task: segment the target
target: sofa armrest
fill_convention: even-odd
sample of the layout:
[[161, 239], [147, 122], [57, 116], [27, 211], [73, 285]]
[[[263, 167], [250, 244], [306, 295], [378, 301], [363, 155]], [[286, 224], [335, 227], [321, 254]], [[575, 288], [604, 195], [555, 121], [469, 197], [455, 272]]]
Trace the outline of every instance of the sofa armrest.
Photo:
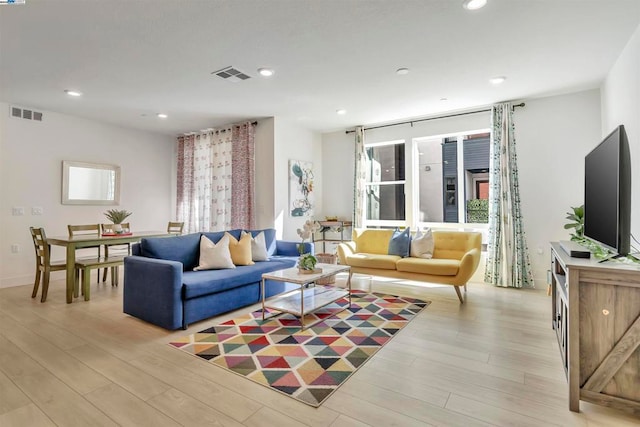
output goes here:
[[347, 242], [342, 242], [338, 244], [337, 249], [338, 256], [340, 264], [344, 265], [348, 265], [346, 259], [347, 255], [353, 255], [356, 251], [356, 245], [354, 241]]
[[[299, 242], [290, 241], [276, 240], [276, 250], [275, 254], [282, 256], [299, 256], [300, 254], [298, 247], [301, 243]], [[315, 250], [314, 243], [310, 242], [304, 242], [303, 245], [304, 253], [308, 253], [315, 254]]]
[[174, 330], [183, 327], [182, 277], [183, 273], [183, 266], [180, 262], [137, 256], [127, 256], [124, 261], [123, 311], [138, 318], [170, 330]]
[[460, 265], [458, 274], [461, 284], [466, 284], [475, 272], [479, 264], [481, 256], [480, 249], [474, 248], [465, 253], [460, 261]]

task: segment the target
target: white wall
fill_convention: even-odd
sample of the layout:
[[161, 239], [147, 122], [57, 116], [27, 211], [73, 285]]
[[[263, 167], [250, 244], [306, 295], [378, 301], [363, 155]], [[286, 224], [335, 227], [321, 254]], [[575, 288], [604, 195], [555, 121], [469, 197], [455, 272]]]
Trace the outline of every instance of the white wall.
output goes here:
[[[292, 121], [276, 117], [274, 133], [274, 160], [273, 164], [274, 170], [274, 220], [278, 238], [296, 241], [300, 239], [296, 231], [308, 219], [315, 219], [322, 218], [323, 212], [323, 201], [322, 196], [323, 181], [321, 139], [320, 134], [301, 127]], [[313, 217], [291, 217], [288, 210], [289, 189], [288, 161], [291, 159], [312, 162], [315, 179], [313, 188], [315, 203]]]
[[255, 149], [254, 153], [255, 159], [255, 184], [256, 226], [258, 229], [267, 228], [273, 228], [275, 215], [274, 194], [275, 187], [274, 178], [274, 118], [267, 118], [259, 121], [255, 129]]
[[546, 288], [546, 272], [549, 268], [550, 256], [549, 241], [569, 240], [570, 232], [564, 229], [566, 213], [571, 207], [583, 204], [584, 198], [584, 156], [599, 143], [601, 138], [600, 119], [600, 100], [599, 89], [566, 95], [526, 100], [526, 107], [517, 109], [514, 117], [518, 159], [521, 203], [536, 288]]
[[632, 234], [640, 240], [640, 25], [608, 74], [602, 87], [602, 138], [619, 125], [623, 123], [629, 140], [632, 170], [632, 200], [631, 219]]
[[[584, 155], [598, 143], [601, 137], [600, 124], [600, 102], [598, 89], [568, 95], [526, 100], [526, 106], [515, 110], [516, 139], [520, 177], [521, 204], [523, 212], [528, 245], [537, 288], [546, 288], [546, 272], [549, 268], [549, 241], [567, 240], [570, 234], [563, 229], [565, 214], [569, 207], [583, 204], [583, 181]], [[323, 135], [323, 157], [325, 161], [324, 204], [345, 218], [350, 218], [353, 204], [353, 134], [345, 135], [343, 131]], [[402, 139], [409, 141], [413, 138], [486, 128], [490, 126], [489, 112], [417, 123], [413, 125], [390, 127], [365, 132], [366, 142]], [[329, 172], [329, 162], [333, 162], [337, 167]], [[477, 273], [474, 279], [483, 277]]]
[[[28, 226], [44, 227], [48, 235], [67, 235], [67, 224], [99, 223], [108, 222], [103, 214], [110, 206], [73, 206], [61, 204], [62, 160], [118, 164], [122, 174], [120, 208], [134, 212], [129, 219], [135, 230], [164, 230], [168, 220], [175, 218], [175, 192], [174, 137], [126, 129], [76, 117], [45, 111], [43, 123], [8, 117], [9, 105], [0, 102], [0, 287], [33, 283], [35, 256]], [[25, 216], [12, 216], [12, 207], [25, 207]], [[54, 247], [53, 259], [64, 259], [63, 249]], [[43, 208], [43, 216], [31, 216], [31, 209], [35, 206]], [[11, 253], [11, 244], [20, 245], [20, 253]]]

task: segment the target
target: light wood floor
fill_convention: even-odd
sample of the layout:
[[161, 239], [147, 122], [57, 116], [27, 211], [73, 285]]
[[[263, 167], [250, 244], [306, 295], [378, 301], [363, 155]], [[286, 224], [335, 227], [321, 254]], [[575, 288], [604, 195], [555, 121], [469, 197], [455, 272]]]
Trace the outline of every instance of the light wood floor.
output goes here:
[[[541, 291], [500, 289], [481, 284], [470, 284], [466, 304], [460, 305], [451, 287], [414, 287], [399, 282], [375, 281], [372, 289], [432, 300], [431, 304], [320, 407], [315, 409], [166, 345], [172, 338], [188, 333], [183, 331], [168, 332], [122, 313], [122, 290], [92, 283], [91, 302], [78, 300], [67, 306], [61, 280], [52, 283], [47, 303], [30, 298], [31, 286], [0, 289], [0, 426], [99, 426], [103, 425], [148, 426], [192, 425], [197, 426], [425, 426], [639, 426], [640, 420], [624, 413], [582, 402], [580, 415], [567, 410], [567, 388], [553, 331], [550, 327], [550, 299]], [[239, 314], [235, 312], [190, 326], [189, 334]], [[365, 287], [370, 280], [360, 277], [356, 285]]]

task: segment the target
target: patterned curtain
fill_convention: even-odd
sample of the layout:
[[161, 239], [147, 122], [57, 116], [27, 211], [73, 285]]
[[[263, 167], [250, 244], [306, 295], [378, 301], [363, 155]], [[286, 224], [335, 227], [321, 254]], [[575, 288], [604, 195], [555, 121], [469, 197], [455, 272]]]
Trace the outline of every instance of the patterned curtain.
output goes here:
[[366, 217], [366, 201], [365, 197], [366, 191], [366, 157], [364, 135], [364, 129], [361, 125], [355, 128], [355, 161], [354, 184], [354, 198], [353, 221], [353, 226], [357, 228], [363, 227]]
[[254, 132], [254, 125], [249, 122], [233, 126], [232, 138], [233, 142], [232, 153], [232, 180], [233, 196], [231, 200], [231, 228], [255, 229], [255, 202], [254, 193], [255, 181]]
[[510, 103], [496, 104], [492, 109], [492, 134], [489, 187], [489, 235], [487, 260], [485, 274], [485, 281], [497, 286], [523, 288], [534, 288], [534, 283], [529, 258], [520, 204], [516, 149], [512, 107]]
[[255, 176], [254, 143], [255, 127], [249, 122], [238, 125], [232, 125], [201, 134], [179, 137], [177, 143], [177, 220], [185, 222], [184, 232], [209, 231], [219, 231], [234, 228], [255, 229]]
[[185, 222], [185, 233], [200, 231], [216, 231], [230, 229], [231, 222], [232, 154], [232, 128], [228, 127], [197, 135], [178, 138], [177, 193], [177, 219]]

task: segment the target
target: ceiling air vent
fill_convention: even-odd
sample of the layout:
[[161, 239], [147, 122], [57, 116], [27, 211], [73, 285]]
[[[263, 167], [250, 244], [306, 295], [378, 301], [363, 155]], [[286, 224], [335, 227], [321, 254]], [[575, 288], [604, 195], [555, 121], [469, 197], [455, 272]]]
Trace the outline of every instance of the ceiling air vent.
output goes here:
[[251, 77], [246, 74], [230, 66], [229, 66], [220, 70], [212, 72], [211, 74], [214, 74], [226, 80], [234, 83], [249, 79]]
[[37, 121], [43, 121], [43, 113], [41, 112], [34, 111], [30, 109], [23, 108], [12, 106], [10, 108], [10, 117], [15, 118], [30, 120]]

